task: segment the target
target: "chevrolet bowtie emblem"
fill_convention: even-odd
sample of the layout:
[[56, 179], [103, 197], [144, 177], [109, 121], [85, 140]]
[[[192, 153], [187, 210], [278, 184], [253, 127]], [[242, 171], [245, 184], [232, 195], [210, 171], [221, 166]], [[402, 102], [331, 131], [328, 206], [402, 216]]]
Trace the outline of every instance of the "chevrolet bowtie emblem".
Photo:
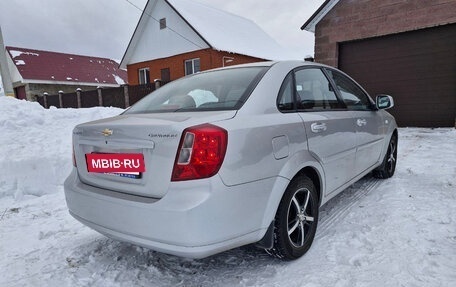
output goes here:
[[107, 128], [105, 129], [101, 132], [105, 137], [111, 136], [113, 134], [113, 130], [111, 130]]

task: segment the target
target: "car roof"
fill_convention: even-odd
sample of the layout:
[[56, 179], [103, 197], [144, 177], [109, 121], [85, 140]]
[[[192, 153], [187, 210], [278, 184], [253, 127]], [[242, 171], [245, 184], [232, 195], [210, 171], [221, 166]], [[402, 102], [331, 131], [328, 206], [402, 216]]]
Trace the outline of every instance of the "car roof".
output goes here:
[[275, 65], [296, 66], [294, 67], [305, 66], [312, 66], [327, 67], [332, 68], [332, 67], [322, 64], [314, 62], [305, 61], [293, 60], [288, 60], [284, 61], [266, 61], [249, 63], [230, 66], [213, 69], [210, 70], [219, 70], [236, 68], [251, 67], [271, 67]]

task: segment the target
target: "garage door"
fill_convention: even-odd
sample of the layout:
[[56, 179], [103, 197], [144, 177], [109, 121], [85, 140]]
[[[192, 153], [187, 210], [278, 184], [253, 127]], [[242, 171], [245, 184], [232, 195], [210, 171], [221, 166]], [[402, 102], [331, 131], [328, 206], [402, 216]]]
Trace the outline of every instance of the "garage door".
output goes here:
[[396, 106], [390, 111], [396, 118], [400, 126], [437, 127], [454, 127], [456, 116], [456, 24], [442, 26], [357, 41], [341, 43], [339, 47], [339, 68], [349, 74], [363, 86], [372, 96], [383, 93], [393, 95]]

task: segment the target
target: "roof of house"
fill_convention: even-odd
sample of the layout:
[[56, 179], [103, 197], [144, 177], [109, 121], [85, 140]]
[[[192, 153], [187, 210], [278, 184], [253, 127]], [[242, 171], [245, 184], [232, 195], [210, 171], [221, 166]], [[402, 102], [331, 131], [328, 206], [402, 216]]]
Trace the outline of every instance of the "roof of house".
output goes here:
[[[234, 53], [270, 60], [300, 59], [299, 57], [281, 46], [255, 23], [250, 20], [237, 15], [226, 12], [195, 1], [181, 0], [164, 0], [198, 35], [209, 47], [216, 50]], [[144, 30], [139, 27], [146, 24], [145, 17], [152, 17], [145, 11], [150, 11], [149, 5], [154, 5], [156, 1], [152, 0], [148, 0], [131, 41], [123, 58], [121, 63], [121, 67], [126, 67], [128, 59], [128, 49], [134, 49], [135, 44], [133, 40], [137, 34]]]
[[45, 51], [7, 46], [6, 49], [24, 81], [25, 82], [55, 83], [62, 84], [83, 84], [88, 85], [90, 84], [102, 86], [111, 86], [125, 84], [127, 81], [127, 72], [118, 68], [118, 63], [110, 59], [95, 57]]
[[194, 1], [176, 0], [167, 0], [180, 14], [210, 45], [213, 49], [273, 60], [282, 59], [286, 51], [270, 36], [251, 20]]
[[315, 28], [316, 26], [326, 15], [339, 1], [340, 0], [326, 0], [317, 10], [306, 22], [302, 25], [301, 30], [305, 30], [311, 32], [315, 32]]

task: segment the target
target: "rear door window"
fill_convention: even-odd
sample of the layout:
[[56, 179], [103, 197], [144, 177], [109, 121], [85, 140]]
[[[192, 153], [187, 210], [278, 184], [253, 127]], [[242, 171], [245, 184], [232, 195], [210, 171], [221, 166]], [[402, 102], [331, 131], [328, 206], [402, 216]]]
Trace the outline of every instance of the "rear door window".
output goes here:
[[300, 110], [316, 110], [339, 109], [344, 107], [337, 98], [336, 94], [329, 81], [321, 70], [317, 68], [305, 68], [295, 72], [295, 84], [297, 99], [297, 108]]
[[278, 110], [283, 111], [304, 110], [311, 111], [341, 109], [345, 108], [344, 104], [339, 100], [330, 82], [321, 69], [317, 68], [306, 68], [298, 69], [287, 75], [281, 87], [278, 98]]
[[294, 91], [293, 84], [294, 86], [293, 74], [291, 73], [287, 75], [287, 76], [282, 84], [281, 88], [279, 92], [278, 103], [278, 107], [280, 111], [290, 111], [295, 110], [294, 101], [295, 103], [294, 96]]

